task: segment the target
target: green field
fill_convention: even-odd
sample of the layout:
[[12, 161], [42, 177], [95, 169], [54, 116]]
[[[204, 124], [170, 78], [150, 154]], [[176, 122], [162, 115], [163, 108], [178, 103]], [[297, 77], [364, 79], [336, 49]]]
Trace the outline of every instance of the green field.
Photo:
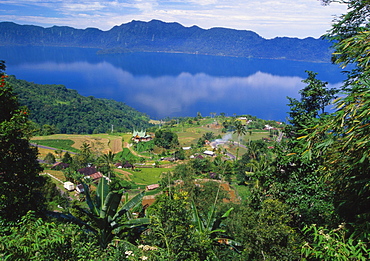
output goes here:
[[37, 140], [31, 141], [34, 143], [38, 145], [41, 145], [58, 149], [65, 150], [77, 153], [80, 151], [77, 149], [72, 147], [72, 146], [75, 142], [71, 140], [67, 139], [46, 139], [44, 140]]
[[165, 168], [141, 168], [143, 169], [138, 169], [135, 171], [129, 170], [128, 172], [132, 173], [131, 180], [137, 184], [138, 185], [148, 185], [155, 184], [159, 182], [161, 178], [160, 178], [162, 173], [165, 172], [171, 171], [171, 169]]
[[161, 176], [163, 172], [167, 172], [168, 170], [169, 169], [155, 168], [144, 168], [139, 171], [134, 171], [130, 173], [133, 173], [132, 181], [136, 183], [136, 184], [145, 185], [155, 184], [159, 182], [160, 180], [160, 176]]

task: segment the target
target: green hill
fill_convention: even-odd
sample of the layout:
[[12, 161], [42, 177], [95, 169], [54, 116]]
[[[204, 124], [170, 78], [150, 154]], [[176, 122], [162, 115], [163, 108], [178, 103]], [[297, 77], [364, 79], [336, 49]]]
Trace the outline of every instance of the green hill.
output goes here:
[[30, 118], [40, 129], [45, 125], [50, 125], [56, 128], [56, 131], [60, 133], [75, 133], [80, 134], [85, 133], [89, 134], [94, 133], [103, 133], [111, 130], [113, 124], [115, 131], [130, 131], [134, 128], [149, 127], [149, 117], [145, 114], [138, 111], [123, 103], [112, 100], [95, 98], [91, 96], [85, 97], [81, 95], [75, 90], [68, 89], [62, 85], [45, 85], [37, 84], [17, 79], [13, 76], [9, 76], [7, 80], [13, 87], [18, 96], [20, 104], [28, 107], [30, 111]]

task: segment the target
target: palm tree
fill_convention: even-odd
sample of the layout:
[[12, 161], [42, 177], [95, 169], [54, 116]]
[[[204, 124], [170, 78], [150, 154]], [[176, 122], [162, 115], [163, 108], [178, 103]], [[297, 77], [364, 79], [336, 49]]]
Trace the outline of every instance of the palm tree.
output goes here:
[[269, 158], [265, 155], [261, 155], [259, 160], [255, 159], [252, 159], [248, 164], [247, 162], [247, 167], [249, 167], [251, 171], [250, 170], [249, 174], [252, 178], [256, 180], [256, 182], [255, 186], [258, 188], [260, 185], [260, 183], [262, 183], [262, 187], [266, 179], [265, 175], [267, 174], [271, 167]]
[[108, 174], [108, 178], [110, 178], [112, 173], [114, 164], [114, 160], [115, 154], [110, 151], [106, 154], [103, 154], [99, 159], [103, 164], [105, 166], [108, 168], [107, 173]]
[[57, 150], [54, 151], [54, 153], [58, 156], [59, 162], [61, 160], [63, 152], [63, 150], [59, 149]]
[[240, 145], [240, 138], [241, 136], [246, 134], [247, 132], [244, 125], [238, 120], [236, 120], [234, 125], [235, 127], [235, 129], [233, 133], [236, 134], [237, 134], [238, 138], [239, 146], [238, 144], [237, 153], [236, 160], [238, 160], [238, 156]]

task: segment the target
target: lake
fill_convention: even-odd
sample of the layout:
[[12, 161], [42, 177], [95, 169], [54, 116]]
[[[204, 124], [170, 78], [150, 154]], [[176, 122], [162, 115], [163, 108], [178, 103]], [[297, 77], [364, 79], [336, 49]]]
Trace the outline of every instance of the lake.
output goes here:
[[213, 112], [218, 114], [222, 112], [230, 116], [235, 115], [248, 114], [267, 120], [286, 121], [288, 108], [286, 96], [299, 98], [299, 90], [305, 86], [301, 81], [307, 77], [305, 70], [313, 71], [318, 73], [318, 79], [328, 82], [328, 87], [339, 87], [345, 78], [338, 66], [327, 63], [316, 63], [276, 60], [268, 60], [213, 56], [182, 54], [154, 53], [97, 54], [98, 49], [47, 47], [0, 47], [0, 60], [5, 60], [7, 68], [6, 73], [10, 75], [14, 74], [17, 78], [41, 84], [64, 84], [67, 88], [77, 90], [81, 95], [112, 99], [123, 102], [142, 112], [147, 113], [152, 119], [161, 119], [166, 117], [187, 116], [196, 116], [199, 111], [204, 117]]

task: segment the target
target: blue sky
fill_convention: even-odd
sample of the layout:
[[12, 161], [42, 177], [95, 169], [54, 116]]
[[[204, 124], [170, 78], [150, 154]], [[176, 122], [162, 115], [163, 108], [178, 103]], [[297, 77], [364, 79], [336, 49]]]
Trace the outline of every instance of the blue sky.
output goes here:
[[149, 21], [155, 19], [167, 22], [177, 22], [185, 26], [197, 25], [202, 28], [223, 27], [244, 30], [251, 30], [266, 38], [273, 38], [279, 36], [297, 37], [302, 38], [310, 36], [319, 37], [328, 30], [335, 15], [340, 15], [346, 11], [346, 5], [334, 4], [325, 7], [317, 0], [108, 0], [104, 1], [84, 0], [57, 0], [53, 1], [47, 0], [42, 1], [32, 0], [0, 0], [0, 21], [10, 21], [21, 24], [30, 24], [50, 27], [54, 25], [69, 26], [83, 29], [89, 27], [94, 27], [104, 30], [108, 30], [114, 26], [129, 22], [133, 20]]

